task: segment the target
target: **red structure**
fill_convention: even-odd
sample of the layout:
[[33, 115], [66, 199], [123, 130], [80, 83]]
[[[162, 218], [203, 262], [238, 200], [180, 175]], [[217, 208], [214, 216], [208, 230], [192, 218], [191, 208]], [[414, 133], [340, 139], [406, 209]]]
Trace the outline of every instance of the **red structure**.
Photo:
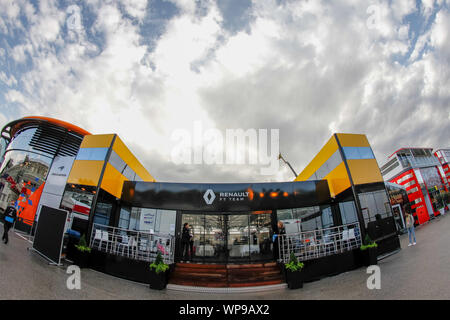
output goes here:
[[434, 152], [434, 154], [438, 159], [443, 169], [448, 184], [450, 184], [450, 148], [448, 149], [439, 149]]
[[405, 186], [415, 219], [416, 224], [421, 224], [443, 213], [447, 205], [440, 196], [444, 192], [449, 190], [449, 186], [448, 181], [440, 162], [433, 154], [431, 148], [403, 148], [398, 150], [389, 157], [387, 162], [381, 168], [382, 176], [386, 181]]

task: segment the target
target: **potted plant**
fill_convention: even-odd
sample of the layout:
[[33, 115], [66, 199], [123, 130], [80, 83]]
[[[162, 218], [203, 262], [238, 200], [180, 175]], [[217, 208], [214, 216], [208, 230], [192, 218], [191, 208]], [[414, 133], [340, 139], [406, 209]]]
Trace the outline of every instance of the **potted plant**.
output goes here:
[[377, 265], [377, 258], [378, 252], [377, 248], [378, 246], [376, 242], [372, 240], [368, 234], [366, 234], [365, 238], [364, 243], [365, 244], [361, 245], [360, 249], [363, 254], [363, 261], [365, 266], [376, 265]]
[[80, 239], [78, 245], [75, 245], [76, 250], [75, 250], [73, 258], [74, 262], [74, 264], [81, 268], [87, 268], [89, 265], [89, 257], [91, 250], [91, 248], [87, 246], [85, 235], [83, 234]]
[[167, 284], [168, 281], [169, 265], [164, 263], [160, 252], [158, 250], [158, 252], [157, 256], [155, 260], [150, 266], [149, 279], [150, 277], [149, 285], [151, 289], [161, 290], [165, 288]]
[[303, 263], [298, 261], [297, 258], [293, 252], [291, 252], [290, 259], [290, 261], [286, 264], [285, 265], [286, 277], [286, 281], [288, 285], [288, 288], [293, 289], [302, 288], [304, 280], [303, 273], [301, 272], [304, 266], [304, 264]]

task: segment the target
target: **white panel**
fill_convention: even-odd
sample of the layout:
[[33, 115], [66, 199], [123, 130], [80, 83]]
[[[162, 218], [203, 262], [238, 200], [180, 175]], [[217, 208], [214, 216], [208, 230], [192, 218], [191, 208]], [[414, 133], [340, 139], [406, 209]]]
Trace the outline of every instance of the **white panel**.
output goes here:
[[41, 196], [40, 200], [36, 214], [36, 222], [38, 219], [39, 215], [41, 206], [45, 205], [46, 206], [54, 208], [59, 209], [61, 200], [61, 196], [52, 194], [46, 193], [43, 192]]
[[62, 196], [64, 191], [67, 180], [75, 159], [75, 157], [66, 157], [56, 156], [53, 162], [46, 180], [46, 183], [43, 192]]
[[421, 174], [419, 169], [414, 169], [414, 172], [417, 178], [417, 180], [419, 184], [423, 184], [424, 182], [424, 181]]

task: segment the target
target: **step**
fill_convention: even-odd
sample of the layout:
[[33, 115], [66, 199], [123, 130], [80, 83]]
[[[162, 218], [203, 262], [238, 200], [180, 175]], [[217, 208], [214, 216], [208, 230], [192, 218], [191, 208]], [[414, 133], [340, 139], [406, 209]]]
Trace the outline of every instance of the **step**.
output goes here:
[[274, 285], [284, 284], [279, 266], [276, 262], [269, 262], [267, 263], [243, 264], [230, 264], [226, 265], [222, 264], [185, 263], [176, 263], [174, 271], [171, 275], [169, 282], [171, 284], [183, 286], [205, 287], [214, 288], [239, 287], [248, 287]]

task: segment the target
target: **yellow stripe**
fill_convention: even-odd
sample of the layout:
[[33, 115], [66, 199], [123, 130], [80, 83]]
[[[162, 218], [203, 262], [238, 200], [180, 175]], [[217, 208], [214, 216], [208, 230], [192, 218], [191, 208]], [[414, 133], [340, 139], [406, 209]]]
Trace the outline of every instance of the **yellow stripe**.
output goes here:
[[80, 148], [109, 148], [111, 145], [112, 140], [114, 136], [114, 134], [105, 134], [101, 135], [93, 135], [85, 136], [81, 144]]
[[298, 176], [294, 181], [305, 181], [309, 179], [338, 149], [338, 146], [334, 136], [332, 136], [325, 145], [314, 158], [305, 168]]
[[121, 158], [142, 180], [152, 182], [156, 181], [151, 175], [131, 152], [121, 139], [117, 136], [114, 144], [113, 149]]
[[367, 135], [361, 134], [347, 134], [339, 133], [337, 134], [336, 134], [342, 147], [370, 147], [370, 145], [366, 136]]
[[352, 178], [355, 185], [370, 183], [380, 182], [384, 181], [377, 163], [376, 159], [362, 159], [358, 160], [349, 160], [347, 161]]
[[101, 185], [101, 188], [117, 198], [120, 198], [124, 181], [128, 181], [129, 180], [118, 171], [110, 164], [108, 163], [106, 166]]
[[92, 186], [97, 186], [99, 181], [104, 162], [104, 161], [77, 160], [76, 160], [75, 160], [70, 173], [67, 183], [72, 184], [76, 184]]
[[344, 162], [343, 162], [339, 165], [324, 178], [328, 181], [331, 196], [334, 197], [340, 193], [351, 187], [351, 185]]

